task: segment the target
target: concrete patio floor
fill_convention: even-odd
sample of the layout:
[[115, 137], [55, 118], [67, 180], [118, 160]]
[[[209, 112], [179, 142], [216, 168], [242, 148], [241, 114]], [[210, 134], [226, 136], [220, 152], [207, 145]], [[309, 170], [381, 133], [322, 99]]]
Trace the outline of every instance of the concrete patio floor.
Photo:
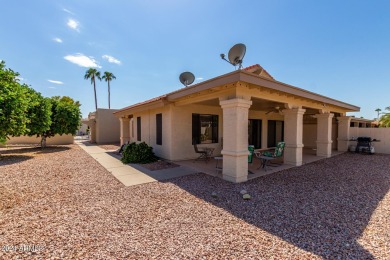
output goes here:
[[[202, 172], [212, 176], [222, 178], [222, 173], [221, 169], [217, 170], [217, 160], [211, 158], [208, 162], [202, 161], [189, 160], [179, 161], [174, 161], [174, 163], [194, 169], [194, 171]], [[267, 167], [267, 172], [262, 168], [259, 169], [260, 164], [260, 160], [253, 156], [253, 162], [249, 164], [248, 170], [254, 174], [248, 174], [248, 180], [254, 179], [258, 177], [278, 172], [283, 170], [288, 169], [295, 167], [295, 166], [284, 164], [272, 167], [274, 166]], [[316, 156], [316, 152], [314, 149], [304, 148], [303, 151], [303, 165], [314, 162], [319, 160], [326, 159], [325, 157], [320, 157]], [[332, 157], [339, 154], [344, 153], [334, 150], [332, 152]], [[219, 164], [218, 166], [221, 167], [222, 162], [218, 162]], [[282, 162], [282, 159], [275, 162]]]

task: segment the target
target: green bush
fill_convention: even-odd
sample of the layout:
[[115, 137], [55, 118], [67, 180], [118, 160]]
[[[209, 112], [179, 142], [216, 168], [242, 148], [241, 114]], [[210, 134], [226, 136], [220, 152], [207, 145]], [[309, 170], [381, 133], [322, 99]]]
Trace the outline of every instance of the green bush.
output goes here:
[[137, 144], [133, 142], [133, 143], [128, 144], [125, 148], [123, 152], [121, 160], [124, 164], [131, 163], [139, 163], [143, 164], [157, 161], [157, 158], [153, 152], [153, 148], [148, 146], [145, 142], [144, 142]]

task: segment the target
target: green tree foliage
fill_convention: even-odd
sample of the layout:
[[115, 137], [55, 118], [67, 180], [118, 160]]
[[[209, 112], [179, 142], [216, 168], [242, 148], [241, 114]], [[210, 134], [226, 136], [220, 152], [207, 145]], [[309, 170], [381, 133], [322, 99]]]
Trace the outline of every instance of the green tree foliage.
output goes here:
[[66, 134], [70, 134], [74, 135], [79, 128], [81, 123], [81, 116], [80, 105], [78, 101], [75, 101], [71, 98], [66, 96], [62, 97], [56, 96], [49, 99], [51, 104], [51, 120], [52, 122], [49, 129], [41, 134], [42, 138], [41, 144], [44, 148], [46, 145], [46, 138], [51, 137], [57, 134], [61, 135]]
[[25, 98], [28, 86], [19, 84], [17, 77], [19, 76], [19, 74], [6, 67], [4, 61], [1, 61], [0, 64], [0, 142], [4, 142], [8, 136], [18, 136], [24, 134], [26, 131], [26, 125], [29, 119], [26, 113], [28, 106], [29, 99]]
[[157, 160], [157, 158], [153, 152], [153, 148], [148, 146], [145, 142], [144, 142], [137, 144], [133, 142], [134, 143], [127, 144], [123, 152], [123, 157], [122, 155], [121, 161], [126, 164], [129, 163], [139, 163], [143, 164], [153, 162]]
[[110, 81], [111, 81], [116, 78], [113, 73], [105, 71], [103, 77], [102, 75], [102, 79], [104, 79], [107, 83], [108, 81], [108, 100], [109, 110], [110, 108]]
[[385, 127], [390, 127], [390, 106], [389, 106], [384, 109], [389, 112], [383, 114], [380, 119], [379, 121], [380, 125], [380, 126]]
[[44, 98], [41, 94], [30, 88], [26, 90], [27, 97], [25, 97], [29, 99], [27, 114], [29, 119], [26, 125], [27, 130], [25, 134], [31, 136], [35, 135], [40, 136], [45, 132], [49, 130], [52, 123], [51, 118], [51, 113], [52, 115], [51, 108], [52, 106], [49, 98]]
[[89, 79], [91, 80], [91, 84], [93, 84], [94, 88], [95, 106], [95, 107], [97, 111], [97, 104], [96, 87], [96, 79], [102, 80], [101, 79], [100, 72], [93, 68], [89, 68], [86, 72], [84, 76], [84, 79]]

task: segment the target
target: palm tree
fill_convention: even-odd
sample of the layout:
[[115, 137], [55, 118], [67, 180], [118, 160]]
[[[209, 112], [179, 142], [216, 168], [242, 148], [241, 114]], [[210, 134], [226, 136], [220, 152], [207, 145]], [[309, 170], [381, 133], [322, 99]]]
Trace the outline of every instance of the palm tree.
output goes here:
[[375, 110], [378, 114], [377, 120], [379, 120], [380, 111], [383, 111], [379, 108], [378, 108]]
[[101, 80], [100, 73], [100, 72], [93, 68], [89, 68], [86, 72], [84, 78], [85, 79], [91, 79], [91, 85], [93, 82], [94, 88], [95, 106], [97, 112], [97, 102], [96, 89], [96, 85], [95, 80], [96, 78], [100, 80]]
[[110, 81], [114, 79], [116, 79], [116, 78], [113, 73], [105, 71], [103, 77], [102, 77], [107, 83], [108, 81], [108, 98], [109, 110], [110, 108]]
[[389, 111], [388, 113], [383, 113], [383, 114], [380, 119], [380, 122], [381, 126], [388, 127], [390, 127], [390, 111], [390, 106], [388, 107], [386, 107], [385, 110]]

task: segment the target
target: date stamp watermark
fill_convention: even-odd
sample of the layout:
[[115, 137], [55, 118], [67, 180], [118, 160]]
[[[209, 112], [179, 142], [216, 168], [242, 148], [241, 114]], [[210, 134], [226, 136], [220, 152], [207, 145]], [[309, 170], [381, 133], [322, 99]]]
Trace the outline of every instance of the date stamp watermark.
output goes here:
[[27, 244], [22, 244], [18, 245], [2, 245], [1, 248], [3, 252], [39, 252], [44, 250], [44, 246], [40, 245], [36, 245], [32, 244], [31, 245]]

